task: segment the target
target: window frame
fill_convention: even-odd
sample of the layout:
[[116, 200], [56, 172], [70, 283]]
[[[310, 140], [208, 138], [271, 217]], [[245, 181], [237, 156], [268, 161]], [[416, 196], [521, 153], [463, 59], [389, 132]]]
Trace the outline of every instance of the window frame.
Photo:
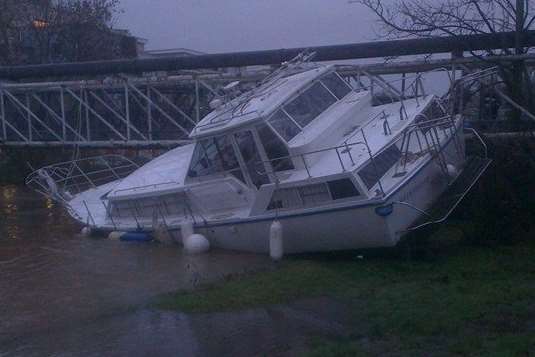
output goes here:
[[[381, 187], [381, 180], [386, 176], [387, 172], [391, 170], [401, 158], [401, 149], [398, 147], [396, 141], [386, 147], [378, 153], [374, 155], [373, 159], [369, 159], [361, 166], [357, 172], [357, 175], [362, 182], [364, 187], [370, 192], [378, 183]], [[382, 155], [393, 149], [395, 147], [400, 154], [400, 157], [391, 165], [390, 165], [388, 169], [378, 176], [377, 180], [370, 186], [368, 185], [367, 178], [362, 176], [362, 172], [369, 167], [373, 167], [373, 172], [371, 173], [377, 174], [377, 164], [376, 160]]]
[[[292, 96], [277, 107], [267, 118], [265, 122], [281, 140], [286, 143], [290, 143], [293, 139], [303, 132], [304, 129], [330, 108], [342, 100], [344, 98], [338, 98], [328, 87], [323, 81], [323, 78], [331, 74], [335, 75], [343, 82], [346, 87], [350, 90], [346, 96], [350, 93], [354, 91], [353, 87], [349, 84], [335, 71], [331, 71], [314, 80], [308, 85], [298, 91]], [[310, 122], [307, 125], [303, 126], [295, 120], [295, 118], [287, 111], [286, 106], [314, 86], [318, 82], [322, 87], [326, 89], [329, 94], [335, 99], [335, 102], [329, 106], [318, 115]], [[282, 111], [292, 122], [294, 124], [299, 128], [300, 132], [293, 137], [289, 140], [287, 140], [281, 135], [279, 133], [271, 123], [271, 120], [278, 111]]]
[[[276, 131], [265, 121], [258, 122], [254, 126], [254, 132], [258, 141], [257, 143], [261, 149], [264, 155], [262, 159], [266, 159], [267, 169], [273, 182], [277, 181], [276, 173], [291, 171], [297, 169], [292, 156], [289, 151], [289, 147], [284, 139], [280, 137]], [[281, 141], [281, 143], [284, 147], [288, 154], [287, 156], [282, 156], [281, 158], [277, 158], [271, 159], [268, 154], [260, 136], [259, 127], [265, 125], [267, 129], [271, 131], [274, 136]], [[285, 160], [285, 159], [289, 161], [292, 167], [291, 169], [276, 171], [273, 166], [272, 162], [276, 160]]]
[[[284, 105], [282, 105], [277, 109], [270, 115], [266, 121], [266, 123], [284, 143], [288, 143], [301, 133], [303, 131], [303, 127], [300, 126], [284, 108]], [[289, 140], [285, 139], [272, 124], [271, 120], [279, 111], [283, 112], [299, 130], [299, 132]]]
[[[348, 95], [352, 92], [354, 91], [353, 87], [342, 78], [337, 71], [333, 71], [325, 74], [320, 77], [319, 80], [334, 97], [337, 98], [337, 101], [340, 101], [344, 99]], [[332, 74], [333, 74], [339, 78], [349, 90], [349, 91], [344, 97], [340, 98], [330, 89], [328, 87], [323, 81], [323, 79]]]
[[[307, 209], [325, 206], [326, 204], [333, 203], [337, 203], [368, 199], [367, 191], [363, 189], [362, 185], [357, 181], [355, 176], [349, 175], [351, 176], [339, 176], [331, 177], [327, 180], [313, 183], [307, 183], [300, 185], [280, 188], [276, 188], [271, 194], [271, 196], [265, 210], [267, 212], [275, 210]], [[304, 187], [315, 186], [318, 185], [323, 185], [329, 195], [330, 199], [315, 205], [305, 205], [305, 201], [302, 196], [301, 189]], [[357, 194], [353, 196], [344, 197], [335, 199], [328, 182], [340, 181], [338, 180], [348, 180], [353, 186]], [[285, 207], [276, 207], [274, 199], [278, 193], [285, 190], [295, 190], [296, 194], [299, 199], [300, 204], [299, 206]]]
[[[247, 184], [253, 189], [257, 190], [261, 187], [266, 184], [271, 183], [270, 177], [268, 173], [269, 171], [266, 167], [265, 161], [263, 154], [262, 149], [259, 145], [259, 141], [256, 135], [254, 127], [247, 127], [242, 130], [232, 132], [231, 134], [234, 144], [239, 156], [240, 165], [244, 164], [242, 168], [246, 175], [248, 182]], [[240, 133], [244, 133], [248, 132], [251, 136], [256, 151], [264, 169], [266, 172], [265, 174], [269, 182], [257, 186], [249, 172], [249, 169], [246, 162], [239, 145], [236, 135]]]
[[[186, 178], [189, 179], [201, 181], [207, 177], [228, 176], [232, 176], [242, 183], [247, 184], [248, 176], [246, 171], [244, 171], [242, 164], [242, 158], [239, 151], [237, 149], [234, 136], [230, 133], [226, 133], [218, 135], [209, 136], [196, 140], [193, 155], [189, 163]], [[213, 160], [209, 158], [205, 145], [201, 143], [210, 139], [215, 146], [219, 157], [222, 151], [219, 147], [218, 139], [225, 138], [225, 136], [228, 141], [233, 152], [233, 154], [237, 162], [237, 166], [235, 168], [212, 172], [208, 174], [195, 176], [191, 176], [190, 173], [194, 164], [194, 157], [198, 146], [200, 146], [202, 150], [203, 156], [211, 165]], [[231, 173], [239, 170], [243, 179], [243, 180]], [[224, 164], [224, 162], [220, 156], [221, 163]]]
[[[280, 106], [286, 113], [302, 130], [311, 124], [315, 121], [323, 114], [329, 109], [340, 101], [321, 81], [321, 78], [317, 78], [310, 83], [304, 88], [297, 92], [296, 95], [287, 100]], [[290, 113], [286, 108], [289, 104], [293, 102], [298, 98], [303, 95], [315, 86], [317, 83], [322, 87], [334, 98], [334, 102], [325, 108], [310, 121], [304, 126], [299, 123]]]

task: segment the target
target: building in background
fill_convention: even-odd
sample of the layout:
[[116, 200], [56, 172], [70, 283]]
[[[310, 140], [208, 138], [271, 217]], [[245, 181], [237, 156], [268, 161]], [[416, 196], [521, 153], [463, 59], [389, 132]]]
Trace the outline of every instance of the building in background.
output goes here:
[[190, 49], [184, 48], [174, 48], [170, 49], [147, 50], [140, 54], [140, 58], [153, 58], [174, 57], [185, 57], [201, 55], [207, 54], [202, 52]]

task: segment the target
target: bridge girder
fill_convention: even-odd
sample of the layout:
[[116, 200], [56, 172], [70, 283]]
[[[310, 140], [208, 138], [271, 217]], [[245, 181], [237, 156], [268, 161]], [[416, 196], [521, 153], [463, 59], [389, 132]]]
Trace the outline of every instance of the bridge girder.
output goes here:
[[[213, 98], [218, 86], [238, 79], [245, 85], [261, 80], [270, 72], [269, 68], [258, 68], [253, 71], [242, 71], [238, 73], [226, 71], [194, 72], [180, 72], [176, 74], [146, 77], [109, 77], [97, 80], [20, 83], [0, 83], [0, 146], [25, 147], [43, 147], [74, 146], [95, 148], [152, 147], [170, 147], [187, 143], [190, 130], [210, 110], [208, 103]], [[339, 73], [358, 87], [366, 86], [373, 91], [382, 89], [388, 96], [405, 87], [406, 74], [435, 70], [440, 70], [449, 73], [450, 81], [455, 81], [455, 73], [461, 70], [474, 69], [492, 66], [498, 61], [517, 61], [519, 56], [504, 56], [483, 62], [473, 58], [464, 58], [357, 65], [338, 65]], [[399, 75], [399, 88], [386, 88], [381, 75]], [[535, 55], [528, 54], [520, 57], [530, 65], [535, 64]]]

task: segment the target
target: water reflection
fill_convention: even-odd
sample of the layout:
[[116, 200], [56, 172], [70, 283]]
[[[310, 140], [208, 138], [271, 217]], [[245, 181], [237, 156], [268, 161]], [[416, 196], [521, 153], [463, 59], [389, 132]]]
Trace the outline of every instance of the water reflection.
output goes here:
[[[3, 220], [9, 222], [16, 215], [18, 207], [15, 202], [16, 187], [12, 186], [2, 187], [2, 195], [0, 201], [0, 210], [2, 213], [2, 219], [0, 219], [1, 224]], [[7, 239], [17, 239], [20, 232], [18, 226], [13, 225], [5, 223], [5, 228], [6, 232], [5, 234]], [[1, 227], [0, 229], [0, 233], [2, 233]], [[0, 225], [4, 227], [4, 224]]]
[[[99, 355], [111, 353], [115, 355], [128, 355], [139, 347], [147, 351], [167, 353], [161, 339], [157, 338], [158, 332], [170, 323], [172, 327], [166, 336], [177, 335], [176, 340], [167, 342], [167, 346], [185, 345], [177, 338], [192, 331], [179, 331], [187, 322], [162, 313], [137, 312], [157, 295], [178, 289], [192, 288], [196, 285], [220, 279], [226, 275], [271, 267], [271, 262], [264, 256], [215, 251], [207, 255], [196, 257], [186, 256], [179, 247], [154, 244], [131, 244], [103, 239], [82, 238], [77, 234], [81, 227], [70, 218], [60, 206], [22, 187], [7, 186], [0, 189], [0, 355], [63, 355], [68, 345], [67, 355]], [[132, 338], [127, 330], [134, 321], [137, 325]], [[155, 341], [144, 341], [145, 333], [153, 334]], [[112, 326], [121, 329], [115, 331]]]

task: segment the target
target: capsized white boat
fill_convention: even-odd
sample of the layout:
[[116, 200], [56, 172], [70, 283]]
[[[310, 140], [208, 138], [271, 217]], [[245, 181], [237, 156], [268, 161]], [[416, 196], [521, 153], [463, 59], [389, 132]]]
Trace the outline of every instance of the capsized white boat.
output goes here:
[[[178, 147], [140, 167], [120, 156], [105, 156], [83, 159], [42, 168], [28, 176], [27, 184], [62, 203], [73, 217], [88, 226], [111, 231], [150, 231], [163, 224], [180, 242], [180, 226], [191, 221], [196, 232], [205, 235], [214, 247], [268, 253], [270, 225], [277, 219], [283, 226], [284, 251], [288, 253], [393, 246], [410, 230], [445, 220], [491, 162], [485, 158], [466, 158], [462, 117], [448, 115], [437, 96], [418, 94], [393, 98], [390, 104], [374, 105], [371, 91], [364, 88], [354, 89], [336, 73], [336, 67], [290, 62], [251, 90], [234, 98], [220, 99], [212, 103], [215, 109], [200, 122], [191, 133], [192, 144]], [[442, 216], [433, 218], [430, 209], [446, 190], [454, 191]]]

